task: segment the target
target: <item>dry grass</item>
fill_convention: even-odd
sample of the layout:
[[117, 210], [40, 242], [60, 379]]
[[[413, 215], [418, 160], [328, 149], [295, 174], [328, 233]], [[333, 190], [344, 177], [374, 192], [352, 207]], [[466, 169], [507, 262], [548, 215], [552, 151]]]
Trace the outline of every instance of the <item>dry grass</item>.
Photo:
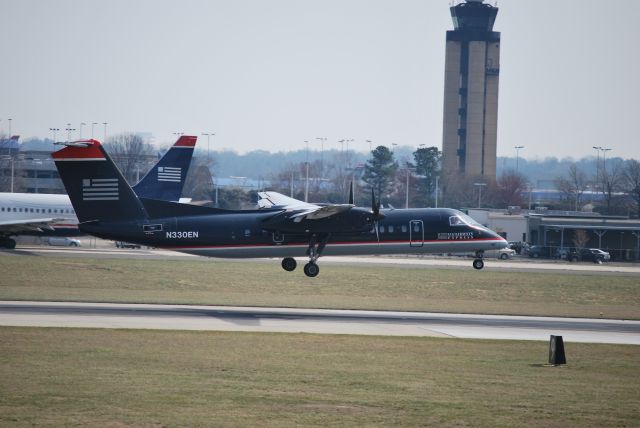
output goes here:
[[569, 365], [559, 368], [540, 367], [547, 357], [547, 343], [537, 342], [457, 340], [453, 339], [243, 333], [24, 328], [0, 328], [0, 425], [5, 426], [306, 426], [390, 426], [495, 427], [638, 426], [640, 422], [640, 347], [566, 343]]
[[272, 263], [207, 261], [80, 259], [28, 256], [13, 257], [0, 255], [0, 299], [167, 303], [328, 308], [346, 308], [557, 316], [598, 317], [640, 319], [640, 284], [637, 276], [586, 275], [551, 273], [493, 272], [489, 271], [429, 269], [417, 267], [327, 265], [319, 277], [311, 279], [299, 272], [289, 273], [283, 271], [276, 260]]

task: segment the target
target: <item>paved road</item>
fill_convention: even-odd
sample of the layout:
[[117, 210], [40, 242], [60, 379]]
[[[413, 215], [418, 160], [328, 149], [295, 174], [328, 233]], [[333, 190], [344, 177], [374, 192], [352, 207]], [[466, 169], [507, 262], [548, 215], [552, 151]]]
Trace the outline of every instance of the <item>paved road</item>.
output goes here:
[[476, 315], [434, 313], [334, 310], [174, 305], [75, 303], [53, 302], [28, 302], [0, 301], [0, 325], [11, 326], [28, 326], [196, 330], [283, 332], [292, 332], [402, 336], [431, 336], [486, 339], [548, 340], [550, 335], [562, 335], [567, 342], [615, 343], [640, 345], [640, 321], [538, 317]]
[[[15, 250], [7, 251], [0, 251], [0, 257], [7, 255], [21, 256], [31, 255], [72, 257], [146, 259], [199, 260], [206, 261], [211, 259], [172, 251], [149, 249], [134, 250], [128, 249], [117, 249], [112, 247], [84, 248], [69, 248], [38, 246], [21, 246]], [[515, 271], [543, 271], [573, 274], [577, 272], [581, 274], [607, 274], [640, 276], [640, 265], [634, 264], [615, 264], [571, 263], [563, 261], [543, 260], [536, 260], [525, 258], [515, 258], [511, 260], [485, 259], [485, 268], [492, 270]], [[366, 265], [370, 264], [454, 269], [471, 268], [472, 258], [430, 256], [422, 257], [411, 256], [399, 257], [378, 256], [372, 257], [334, 256], [332, 257], [321, 257], [319, 264], [337, 264]], [[256, 261], [274, 263], [276, 259], [252, 259]], [[298, 258], [300, 263], [305, 263], [305, 258]], [[227, 259], [239, 262], [243, 260]]]

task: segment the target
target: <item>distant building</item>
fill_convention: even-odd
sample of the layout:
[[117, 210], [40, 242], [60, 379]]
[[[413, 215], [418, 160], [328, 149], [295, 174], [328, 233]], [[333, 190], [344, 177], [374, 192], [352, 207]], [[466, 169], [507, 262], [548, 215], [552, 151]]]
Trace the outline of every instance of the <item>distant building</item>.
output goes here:
[[447, 175], [459, 175], [490, 180], [496, 180], [496, 158], [500, 33], [492, 31], [498, 8], [479, 0], [467, 0], [450, 8], [455, 30], [446, 33], [445, 82], [443, 132], [443, 172]]

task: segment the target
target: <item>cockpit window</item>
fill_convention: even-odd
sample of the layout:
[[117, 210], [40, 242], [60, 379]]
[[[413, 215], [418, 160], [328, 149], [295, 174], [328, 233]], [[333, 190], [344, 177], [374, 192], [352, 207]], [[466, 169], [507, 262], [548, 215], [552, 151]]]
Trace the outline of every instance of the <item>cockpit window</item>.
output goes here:
[[457, 214], [449, 217], [449, 222], [450, 226], [468, 226], [483, 227], [481, 225], [469, 216], [462, 213]]

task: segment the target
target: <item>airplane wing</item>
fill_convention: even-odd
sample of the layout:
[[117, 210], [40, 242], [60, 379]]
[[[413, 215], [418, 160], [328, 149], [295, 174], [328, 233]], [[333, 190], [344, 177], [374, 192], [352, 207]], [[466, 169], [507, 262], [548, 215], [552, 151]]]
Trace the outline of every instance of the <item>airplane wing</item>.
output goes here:
[[354, 207], [354, 205], [346, 204], [338, 204], [334, 205], [317, 206], [312, 209], [308, 209], [293, 215], [290, 218], [297, 222], [301, 221], [304, 218], [312, 220], [324, 218], [332, 216], [349, 210]]
[[294, 211], [299, 211], [288, 218], [293, 219], [295, 223], [300, 222], [304, 219], [315, 220], [336, 215], [349, 210], [355, 206], [351, 204], [312, 204], [288, 197], [277, 192], [258, 192], [259, 197], [258, 204], [260, 208], [282, 208], [289, 212]]
[[0, 235], [9, 235], [24, 232], [41, 232], [45, 230], [54, 231], [52, 224], [60, 221], [64, 221], [64, 219], [58, 218], [40, 218], [38, 219], [12, 220], [0, 221]]
[[259, 192], [258, 195], [259, 196], [258, 205], [261, 208], [283, 208], [287, 210], [301, 210], [299, 209], [307, 210], [320, 208], [320, 205], [312, 204], [288, 197], [277, 192], [269, 191], [264, 192]]

